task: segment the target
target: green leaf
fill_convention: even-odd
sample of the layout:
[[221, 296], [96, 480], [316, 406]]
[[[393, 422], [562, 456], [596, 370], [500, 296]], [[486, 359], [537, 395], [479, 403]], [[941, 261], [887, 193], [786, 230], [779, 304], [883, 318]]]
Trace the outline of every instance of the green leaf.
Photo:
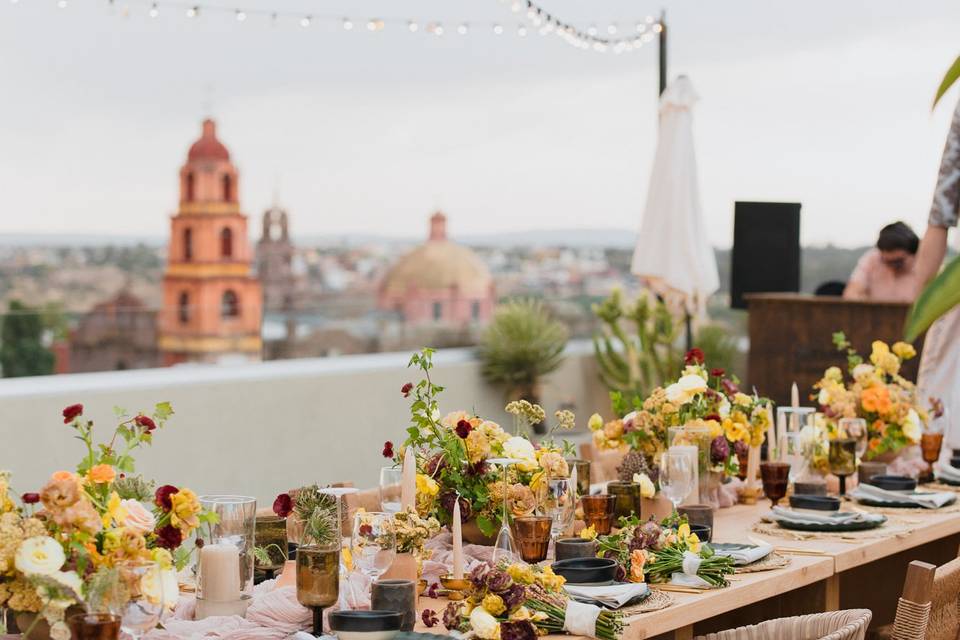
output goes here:
[[127, 412], [126, 409], [118, 406], [114, 406], [113, 411], [116, 418], [122, 418], [127, 416]]
[[174, 412], [170, 402], [165, 401], [156, 404], [154, 410], [154, 417], [162, 421], [168, 419]]
[[957, 80], [960, 76], [960, 57], [959, 55], [947, 71], [938, 88], [933, 103], [932, 108], [935, 108], [938, 102], [943, 96]]
[[130, 455], [125, 455], [120, 457], [117, 461], [116, 465], [119, 470], [125, 473], [131, 473], [135, 471], [134, 463], [134, 459]]
[[497, 531], [494, 524], [487, 516], [481, 515], [477, 516], [476, 520], [478, 527], [484, 535], [490, 537]]
[[905, 340], [911, 342], [927, 329], [940, 317], [960, 302], [960, 255], [952, 260], [940, 274], [924, 288], [912, 309], [908, 318], [905, 333]]

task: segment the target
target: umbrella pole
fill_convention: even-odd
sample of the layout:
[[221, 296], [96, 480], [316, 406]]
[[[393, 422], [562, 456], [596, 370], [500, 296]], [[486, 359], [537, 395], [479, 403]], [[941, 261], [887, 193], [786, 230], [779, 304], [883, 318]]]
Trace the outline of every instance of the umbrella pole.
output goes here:
[[667, 84], [667, 27], [665, 21], [665, 10], [662, 10], [659, 22], [661, 29], [660, 29], [658, 42], [659, 46], [659, 95], [662, 95], [666, 88]]
[[692, 317], [689, 311], [685, 311], [685, 330], [686, 350], [689, 351], [693, 348]]

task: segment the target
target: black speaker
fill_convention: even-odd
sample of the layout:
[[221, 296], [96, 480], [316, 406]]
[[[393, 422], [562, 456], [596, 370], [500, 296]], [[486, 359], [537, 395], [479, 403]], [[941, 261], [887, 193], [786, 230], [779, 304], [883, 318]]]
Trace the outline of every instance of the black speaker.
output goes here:
[[734, 242], [732, 254], [731, 277], [731, 308], [746, 309], [744, 294], [766, 292], [798, 292], [800, 288], [800, 203], [746, 202], [735, 202]]

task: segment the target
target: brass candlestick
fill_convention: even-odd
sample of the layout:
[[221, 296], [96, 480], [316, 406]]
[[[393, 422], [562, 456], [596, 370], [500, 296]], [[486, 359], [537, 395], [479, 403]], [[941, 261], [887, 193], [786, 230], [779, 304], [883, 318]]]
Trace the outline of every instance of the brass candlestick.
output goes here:
[[442, 585], [447, 591], [446, 596], [448, 600], [455, 601], [463, 600], [469, 593], [472, 589], [472, 583], [468, 578], [456, 579], [450, 574], [440, 575], [440, 581]]

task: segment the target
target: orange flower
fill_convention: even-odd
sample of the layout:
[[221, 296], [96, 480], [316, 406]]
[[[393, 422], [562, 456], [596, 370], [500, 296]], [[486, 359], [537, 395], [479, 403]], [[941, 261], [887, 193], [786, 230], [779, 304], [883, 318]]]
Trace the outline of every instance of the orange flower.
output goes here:
[[51, 477], [51, 481], [77, 480], [75, 476], [72, 472], [62, 470], [55, 472]]
[[877, 385], [864, 390], [861, 395], [861, 403], [865, 411], [883, 414], [888, 413], [891, 409], [892, 404], [890, 398], [888, 389], [884, 386]]
[[872, 429], [874, 433], [878, 433], [880, 437], [885, 437], [888, 427], [887, 423], [881, 419], [876, 419], [872, 424]]
[[103, 484], [111, 482], [115, 479], [116, 475], [115, 471], [111, 465], [103, 464], [99, 464], [90, 469], [88, 473], [88, 477], [90, 481], [96, 484]]
[[631, 554], [631, 565], [629, 578], [631, 582], [644, 582], [644, 566], [648, 557], [644, 550], [634, 549]]
[[880, 445], [882, 441], [881, 438], [875, 437], [876, 438], [871, 438], [868, 444], [868, 448], [871, 450], [876, 450]]

